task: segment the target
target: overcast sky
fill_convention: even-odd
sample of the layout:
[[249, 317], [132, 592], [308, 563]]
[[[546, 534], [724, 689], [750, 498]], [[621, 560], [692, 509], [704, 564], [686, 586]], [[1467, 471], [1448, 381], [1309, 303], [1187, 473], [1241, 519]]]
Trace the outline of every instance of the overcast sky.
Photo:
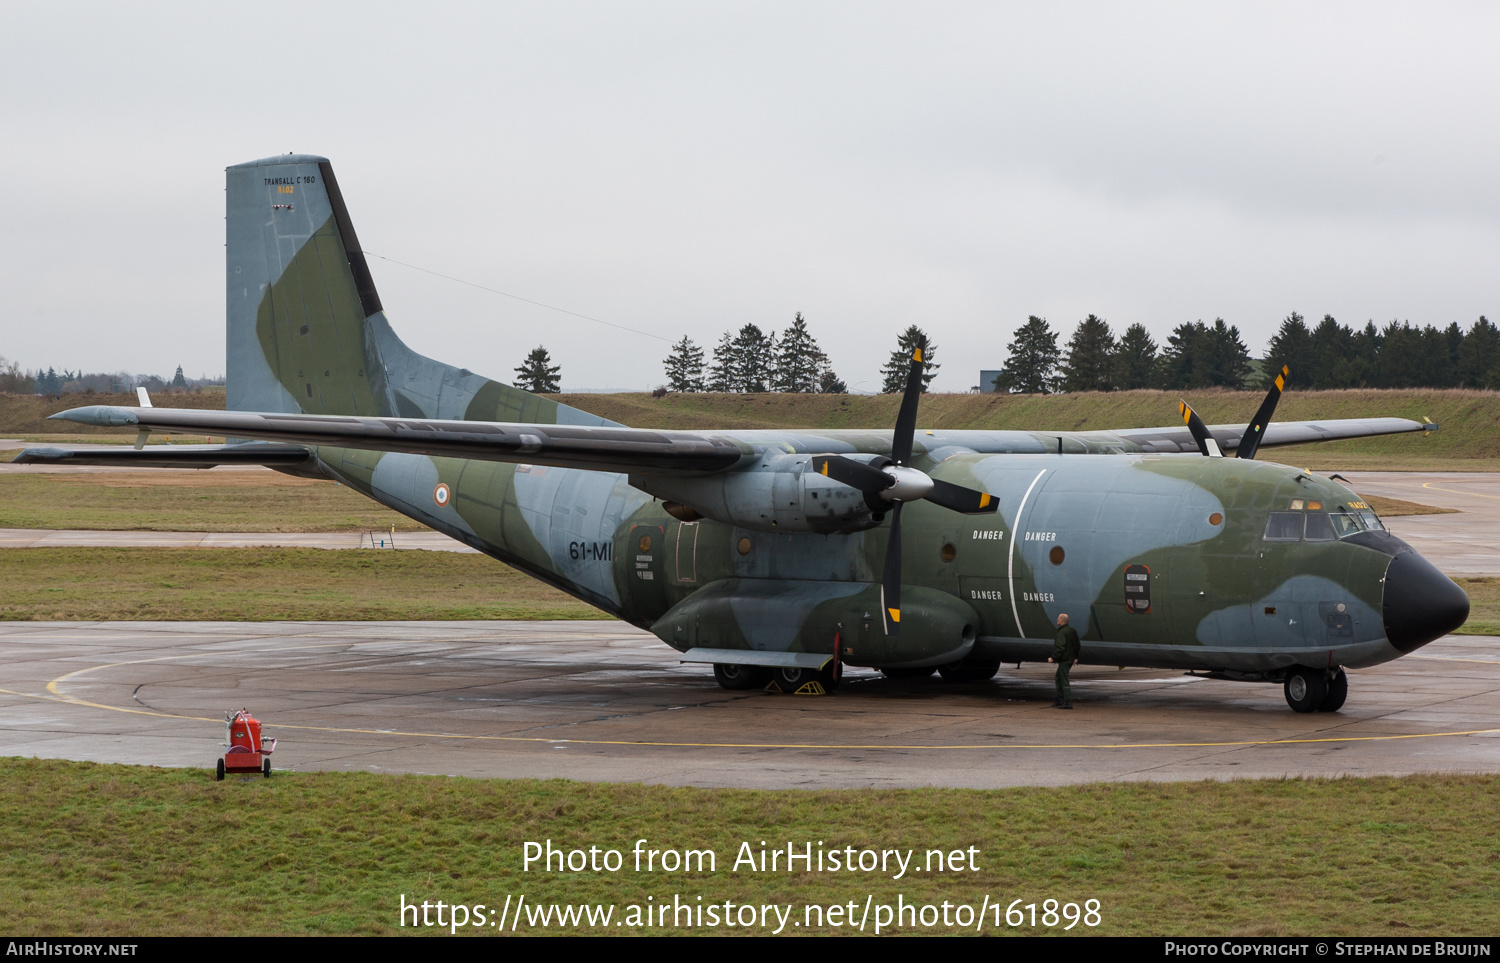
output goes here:
[[1257, 357], [1285, 314], [1445, 325], [1500, 313], [1500, 56], [1500, 7], [1489, 5], [770, 3], [305, 4], [5, 4], [0, 7], [0, 163], [10, 200], [0, 227], [0, 273], [6, 297], [0, 353], [24, 366], [218, 374], [224, 370], [223, 167], [292, 150], [331, 158], [364, 248], [377, 254], [657, 335], [631, 334], [372, 259], [373, 274], [394, 327], [417, 351], [503, 379], [539, 343], [561, 364], [565, 389], [658, 385], [669, 343], [687, 335], [709, 350], [722, 332], [751, 322], [778, 331], [800, 310], [843, 378], [858, 390], [879, 388], [878, 370], [907, 324], [922, 325], [937, 344], [938, 390], [967, 391], [1030, 314], [1045, 316], [1064, 339], [1092, 311], [1117, 330], [1141, 321], [1161, 342], [1177, 323], [1219, 317], [1238, 326]]

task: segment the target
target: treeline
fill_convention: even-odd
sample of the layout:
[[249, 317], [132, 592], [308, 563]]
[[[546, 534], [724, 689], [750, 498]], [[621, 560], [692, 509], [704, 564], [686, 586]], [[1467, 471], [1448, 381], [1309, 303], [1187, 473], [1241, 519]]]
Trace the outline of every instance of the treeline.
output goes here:
[[124, 371], [87, 373], [65, 369], [60, 372], [51, 367], [45, 370], [22, 370], [19, 365], [0, 356], [0, 392], [14, 394], [30, 394], [50, 396], [79, 393], [115, 394], [132, 391], [136, 386], [146, 387], [148, 391], [189, 390], [210, 385], [224, 385], [224, 377], [194, 379], [185, 377], [182, 368], [178, 366], [174, 376], [168, 380], [157, 375], [135, 374]]
[[766, 332], [754, 324], [746, 324], [736, 333], [725, 332], [714, 349], [711, 362], [706, 362], [704, 350], [686, 337], [674, 345], [671, 353], [664, 361], [668, 390], [682, 392], [736, 392], [847, 393], [847, 385], [834, 373], [828, 358], [810, 332], [803, 316], [798, 311], [793, 321], [779, 336], [775, 331]]
[[[811, 334], [803, 317], [799, 311], [790, 326], [778, 337], [775, 331], [763, 332], [757, 325], [747, 324], [736, 333], [725, 332], [714, 350], [712, 363], [706, 363], [703, 349], [686, 337], [674, 345], [671, 353], [664, 361], [668, 380], [666, 389], [681, 392], [762, 393], [803, 393], [848, 394], [848, 385], [834, 371], [829, 360]], [[898, 393], [904, 390], [914, 349], [922, 345], [926, 364], [921, 390], [925, 392], [940, 366], [933, 362], [936, 350], [922, 329], [912, 324], [897, 338], [897, 346], [881, 371], [882, 393]]]
[[1057, 335], [1043, 318], [1031, 316], [1007, 346], [1008, 355], [1004, 369], [992, 385], [979, 386], [982, 391], [1041, 393], [1143, 389], [1257, 388], [1287, 365], [1298, 389], [1369, 388], [1500, 388], [1500, 331], [1482, 315], [1466, 332], [1456, 322], [1443, 329], [1393, 321], [1379, 329], [1372, 321], [1357, 330], [1327, 315], [1314, 327], [1295, 311], [1285, 318], [1260, 362], [1254, 364], [1237, 327], [1218, 319], [1211, 324], [1199, 321], [1179, 325], [1160, 347], [1142, 324], [1132, 324], [1117, 338], [1106, 321], [1091, 314], [1078, 324], [1066, 345], [1059, 349]]

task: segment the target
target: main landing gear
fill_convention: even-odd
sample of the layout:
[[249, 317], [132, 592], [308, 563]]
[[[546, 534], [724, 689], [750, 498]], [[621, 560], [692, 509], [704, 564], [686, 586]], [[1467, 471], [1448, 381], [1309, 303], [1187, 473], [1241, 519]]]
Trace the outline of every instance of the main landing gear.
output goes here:
[[786, 667], [774, 668], [733, 664], [714, 664], [715, 679], [721, 687], [730, 690], [749, 690], [774, 686], [776, 690], [786, 693], [797, 693], [820, 694], [833, 691], [841, 680], [841, 664], [831, 660], [823, 669], [814, 669], [799, 667]]
[[1347, 698], [1348, 688], [1347, 673], [1340, 667], [1329, 671], [1298, 666], [1291, 669], [1284, 682], [1284, 692], [1287, 703], [1295, 712], [1308, 713], [1316, 711], [1333, 712], [1341, 708]]

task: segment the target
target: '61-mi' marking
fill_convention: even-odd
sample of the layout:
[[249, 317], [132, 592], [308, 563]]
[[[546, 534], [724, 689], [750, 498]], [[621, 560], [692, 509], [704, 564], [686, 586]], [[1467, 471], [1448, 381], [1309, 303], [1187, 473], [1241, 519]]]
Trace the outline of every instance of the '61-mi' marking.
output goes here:
[[610, 561], [612, 557], [612, 542], [606, 541], [587, 542], [583, 541], [569, 542], [569, 558], [577, 560]]

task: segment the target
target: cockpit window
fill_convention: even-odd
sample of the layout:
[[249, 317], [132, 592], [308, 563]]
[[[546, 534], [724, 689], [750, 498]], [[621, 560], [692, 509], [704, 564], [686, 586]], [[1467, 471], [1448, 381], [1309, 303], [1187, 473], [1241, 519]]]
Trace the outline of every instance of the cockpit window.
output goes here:
[[1331, 512], [1329, 517], [1332, 522], [1338, 537], [1342, 538], [1364, 531], [1381, 531], [1385, 528], [1373, 511], [1365, 510], [1363, 511]]
[[1307, 541], [1331, 541], [1335, 539], [1335, 532], [1329, 516], [1321, 512], [1313, 511], [1305, 516], [1306, 520], [1305, 537]]
[[1264, 539], [1268, 541], [1300, 541], [1303, 533], [1303, 512], [1288, 512], [1273, 512], [1269, 513]]
[[1335, 511], [1326, 513], [1318, 510], [1298, 511], [1278, 511], [1269, 513], [1263, 540], [1274, 542], [1292, 542], [1304, 540], [1312, 542], [1332, 541], [1365, 531], [1383, 531], [1383, 526], [1375, 514], [1367, 508], [1359, 511]]

